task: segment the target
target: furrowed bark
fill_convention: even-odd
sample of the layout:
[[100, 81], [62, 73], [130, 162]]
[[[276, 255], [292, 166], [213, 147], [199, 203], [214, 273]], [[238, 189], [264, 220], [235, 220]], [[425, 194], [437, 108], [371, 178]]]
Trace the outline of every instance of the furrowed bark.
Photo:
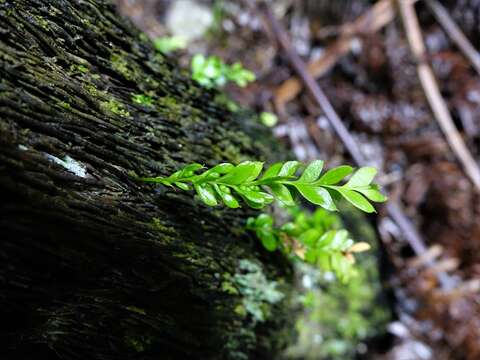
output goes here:
[[[214, 101], [216, 93], [199, 87], [171, 60], [153, 51], [148, 41], [116, 13], [112, 5], [106, 0], [0, 0], [0, 310], [3, 359], [40, 358], [57, 359], [194, 359], [223, 358], [238, 359], [275, 357], [287, 337], [287, 321], [280, 302], [270, 303], [262, 297], [248, 298], [234, 279], [249, 272], [238, 265], [241, 259], [259, 267], [268, 280], [285, 284], [290, 272], [283, 260], [265, 253], [256, 240], [243, 231], [247, 211], [205, 207], [190, 194], [136, 182], [135, 176], [167, 175], [186, 163], [197, 162], [212, 165], [222, 161], [237, 162], [252, 158], [265, 160], [272, 147], [263, 145], [256, 125], [247, 125]], [[137, 104], [131, 99], [135, 93], [152, 97], [152, 104]], [[252, 304], [261, 309], [266, 321], [256, 319], [245, 305]]]

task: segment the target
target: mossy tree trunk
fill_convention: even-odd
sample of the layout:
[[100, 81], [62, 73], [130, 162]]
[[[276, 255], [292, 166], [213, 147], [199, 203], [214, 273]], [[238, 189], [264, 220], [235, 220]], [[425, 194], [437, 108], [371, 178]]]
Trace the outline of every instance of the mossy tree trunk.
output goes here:
[[[236, 280], [253, 274], [269, 284], [284, 283], [289, 274], [283, 260], [265, 253], [254, 239], [242, 230], [247, 211], [205, 207], [191, 195], [136, 182], [133, 175], [147, 176], [166, 175], [186, 163], [199, 162], [211, 165], [223, 161], [237, 162], [246, 159], [265, 159], [266, 148], [258, 137], [258, 129], [249, 129], [214, 101], [215, 94], [196, 85], [170, 60], [153, 51], [147, 40], [115, 13], [114, 6], [103, 0], [0, 0], [0, 303], [1, 359], [154, 359], [271, 358], [283, 344], [286, 319], [281, 302], [269, 302], [252, 283], [250, 299]], [[151, 104], [138, 104], [132, 101], [132, 94], [143, 94], [152, 99]], [[265, 322], [254, 316], [252, 307], [266, 317]], [[241, 259], [251, 267], [238, 267]], [[248, 132], [257, 134], [254, 141]]]

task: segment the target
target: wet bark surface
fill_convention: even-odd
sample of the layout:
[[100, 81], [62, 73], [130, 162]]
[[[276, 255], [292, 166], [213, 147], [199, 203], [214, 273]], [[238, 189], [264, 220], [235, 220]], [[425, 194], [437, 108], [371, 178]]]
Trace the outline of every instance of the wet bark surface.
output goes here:
[[[43, 0], [0, 0], [0, 307], [3, 359], [40, 358], [57, 359], [183, 359], [272, 357], [285, 340], [284, 327], [287, 322], [279, 304], [260, 304], [268, 315], [266, 322], [256, 321], [242, 309], [242, 297], [229, 279], [239, 272], [238, 261], [245, 258], [261, 267], [267, 278], [281, 282], [290, 273], [281, 259], [268, 258], [255, 240], [242, 231], [247, 211], [205, 207], [190, 194], [135, 182], [135, 176], [166, 175], [186, 163], [199, 162], [210, 165], [223, 161], [236, 162], [252, 158], [264, 160], [271, 149], [263, 145], [254, 124], [248, 128], [214, 101], [215, 92], [199, 88], [172, 60], [152, 51], [151, 45], [104, 0], [49, 1]], [[132, 98], [136, 93], [152, 98], [151, 104], [137, 104]]]

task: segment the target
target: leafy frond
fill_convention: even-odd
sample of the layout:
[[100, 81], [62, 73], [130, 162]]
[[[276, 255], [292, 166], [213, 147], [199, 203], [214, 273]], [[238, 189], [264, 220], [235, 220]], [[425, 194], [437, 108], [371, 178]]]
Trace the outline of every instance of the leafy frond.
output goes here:
[[218, 56], [212, 56], [206, 57], [200, 54], [198, 54], [193, 57], [191, 62], [192, 78], [202, 85], [209, 88], [216, 87], [222, 87], [229, 81], [235, 82], [238, 86], [243, 87], [256, 78], [254, 73], [246, 69], [239, 63], [235, 63], [232, 65], [227, 65]]
[[[211, 206], [222, 203], [231, 208], [239, 208], [242, 201], [254, 209], [260, 209], [277, 200], [288, 206], [295, 206], [294, 195], [294, 189], [306, 200], [327, 210], [335, 211], [338, 199], [343, 198], [366, 213], [376, 212], [371, 202], [383, 202], [387, 200], [386, 196], [381, 193], [379, 186], [372, 182], [377, 172], [374, 167], [363, 167], [354, 172], [353, 168], [349, 166], [340, 166], [327, 171], [322, 175], [324, 161], [316, 160], [307, 165], [300, 174], [296, 175], [302, 163], [296, 161], [289, 161], [282, 163], [277, 163], [264, 170], [264, 162], [252, 161], [246, 161], [236, 165], [228, 163], [222, 163], [209, 169], [198, 163], [190, 164], [166, 177], [142, 178], [142, 181], [162, 184], [168, 186], [173, 186], [183, 190], [189, 190], [193, 188], [204, 203]], [[345, 177], [353, 173], [348, 181], [344, 182]]]

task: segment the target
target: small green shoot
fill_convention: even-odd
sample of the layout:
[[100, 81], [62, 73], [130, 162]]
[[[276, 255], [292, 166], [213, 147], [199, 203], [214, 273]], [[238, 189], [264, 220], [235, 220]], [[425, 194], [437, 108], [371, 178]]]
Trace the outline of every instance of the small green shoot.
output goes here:
[[208, 88], [217, 87], [222, 87], [229, 81], [235, 82], [238, 86], [243, 87], [255, 80], [255, 74], [248, 70], [244, 69], [240, 63], [236, 63], [232, 65], [225, 64], [219, 57], [215, 56], [206, 57], [200, 54], [196, 54], [192, 59], [191, 66], [192, 74], [192, 78], [200, 84]]
[[364, 212], [371, 213], [376, 211], [370, 201], [383, 202], [388, 199], [381, 193], [378, 185], [371, 183], [377, 171], [371, 167], [363, 167], [357, 170], [345, 184], [339, 184], [345, 177], [352, 173], [354, 169], [349, 166], [341, 166], [330, 170], [321, 175], [323, 167], [323, 161], [315, 160], [308, 165], [300, 176], [295, 175], [301, 164], [297, 161], [280, 162], [272, 165], [261, 174], [264, 166], [263, 162], [253, 161], [245, 161], [236, 166], [229, 163], [222, 163], [199, 174], [199, 170], [204, 169], [203, 165], [196, 163], [190, 164], [167, 177], [140, 178], [145, 182], [158, 183], [186, 190], [194, 189], [202, 201], [210, 207], [222, 203], [231, 208], [240, 208], [240, 198], [251, 208], [260, 209], [271, 203], [276, 199], [287, 206], [296, 205], [293, 197], [292, 190], [296, 190], [304, 199], [329, 211], [337, 211], [335, 201], [342, 197]]
[[185, 38], [178, 36], [164, 36], [166, 37], [161, 37], [154, 40], [154, 47], [159, 51], [165, 54], [167, 54], [177, 50], [186, 48], [187, 44], [187, 42]]

